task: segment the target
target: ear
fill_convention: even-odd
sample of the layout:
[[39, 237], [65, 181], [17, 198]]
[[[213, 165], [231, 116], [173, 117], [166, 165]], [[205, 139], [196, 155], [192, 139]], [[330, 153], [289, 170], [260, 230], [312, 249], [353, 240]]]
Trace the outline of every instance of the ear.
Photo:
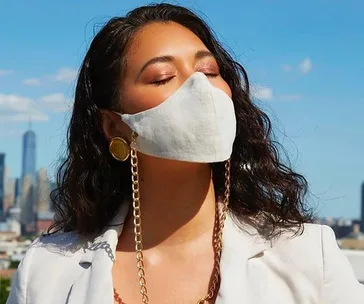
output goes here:
[[123, 133], [123, 130], [125, 127], [123, 129], [122, 124], [126, 125], [121, 120], [120, 116], [113, 112], [109, 110], [101, 109], [100, 112], [102, 121], [102, 125], [103, 131], [105, 136], [108, 141], [115, 137], [126, 137], [125, 131], [125, 129]]

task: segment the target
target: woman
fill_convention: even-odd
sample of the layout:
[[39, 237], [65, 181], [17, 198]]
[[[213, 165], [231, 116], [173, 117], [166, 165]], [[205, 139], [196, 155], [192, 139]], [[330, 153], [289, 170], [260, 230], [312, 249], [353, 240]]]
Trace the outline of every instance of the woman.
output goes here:
[[364, 303], [364, 287], [357, 282], [348, 262], [337, 247], [332, 230], [328, 227], [311, 224], [312, 216], [304, 204], [307, 181], [280, 162], [277, 151], [270, 137], [270, 123], [268, 117], [253, 104], [250, 98], [248, 78], [244, 70], [222, 47], [202, 20], [186, 8], [167, 4], [139, 7], [123, 17], [111, 19], [94, 38], [83, 62], [78, 78], [74, 107], [68, 134], [68, 158], [63, 176], [59, 175], [59, 188], [53, 197], [56, 208], [56, 220], [49, 234], [35, 241], [19, 267], [7, 304], [116, 303], [253, 303]]

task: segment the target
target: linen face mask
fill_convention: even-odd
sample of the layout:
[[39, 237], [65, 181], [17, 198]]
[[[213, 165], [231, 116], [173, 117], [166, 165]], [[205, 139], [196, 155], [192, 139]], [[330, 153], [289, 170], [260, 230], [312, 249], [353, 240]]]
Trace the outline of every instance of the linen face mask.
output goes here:
[[203, 73], [197, 72], [189, 77], [176, 92], [156, 107], [132, 115], [117, 113], [121, 118], [138, 136], [136, 142], [137, 150], [145, 154], [161, 158], [183, 161], [208, 163], [225, 161], [230, 158], [236, 133], [236, 118], [232, 100], [226, 93], [212, 85]]

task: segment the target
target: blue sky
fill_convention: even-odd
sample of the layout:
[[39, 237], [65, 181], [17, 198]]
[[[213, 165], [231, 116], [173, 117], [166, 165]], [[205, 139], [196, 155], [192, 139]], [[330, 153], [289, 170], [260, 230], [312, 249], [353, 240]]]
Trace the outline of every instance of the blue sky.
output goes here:
[[[188, 6], [204, 16], [217, 33], [224, 45], [228, 47], [248, 71], [259, 105], [271, 116], [278, 138], [286, 148], [294, 168], [308, 178], [312, 194], [308, 198], [322, 216], [358, 217], [360, 210], [360, 185], [364, 179], [364, 76], [364, 38], [364, 3], [360, 0], [326, 0], [288, 1], [284, 0], [224, 1], [197, 0], [173, 2]], [[112, 16], [125, 14], [129, 9], [149, 2], [132, 0], [102, 2], [93, 0], [65, 1], [0, 1], [0, 152], [6, 152], [6, 161], [14, 176], [19, 176], [21, 165], [21, 135], [27, 129], [29, 117], [33, 119], [32, 128], [37, 134], [37, 168], [46, 167], [52, 175], [62, 149], [69, 115], [68, 106], [73, 94], [75, 74], [96, 28]]]

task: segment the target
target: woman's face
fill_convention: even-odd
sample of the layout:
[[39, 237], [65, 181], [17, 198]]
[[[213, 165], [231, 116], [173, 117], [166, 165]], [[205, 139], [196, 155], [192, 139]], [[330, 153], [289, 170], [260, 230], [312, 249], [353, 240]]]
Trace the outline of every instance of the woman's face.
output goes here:
[[200, 39], [193, 32], [177, 23], [171, 22], [169, 23], [153, 23], [142, 28], [138, 33], [132, 43], [126, 55], [127, 56], [125, 76], [122, 83], [121, 92], [122, 99], [120, 107], [123, 113], [132, 114], [152, 108], [160, 104], [176, 91], [194, 72], [203, 72], [214, 86], [222, 90], [231, 97], [231, 91], [228, 85], [220, 75], [218, 65], [214, 57]]
[[[171, 95], [195, 72], [201, 72], [205, 74], [213, 85], [222, 90], [231, 97], [231, 91], [228, 85], [219, 73], [219, 68], [214, 57], [203, 43], [193, 32], [177, 23], [172, 22], [168, 23], [152, 23], [140, 29], [130, 45], [126, 55], [126, 67], [121, 85], [121, 99], [119, 107], [122, 113], [133, 114], [155, 107], [163, 102]], [[104, 133], [107, 139], [111, 140], [114, 136], [122, 136], [130, 141], [131, 129], [114, 113], [107, 110], [102, 112]]]

